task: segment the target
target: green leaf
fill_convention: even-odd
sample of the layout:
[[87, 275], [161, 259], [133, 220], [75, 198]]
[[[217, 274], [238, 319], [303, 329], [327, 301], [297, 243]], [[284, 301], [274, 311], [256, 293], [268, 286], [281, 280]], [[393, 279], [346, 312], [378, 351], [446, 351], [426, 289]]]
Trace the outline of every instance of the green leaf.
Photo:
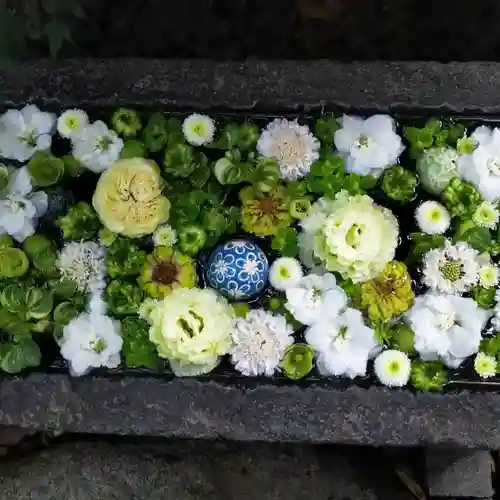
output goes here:
[[295, 257], [298, 251], [297, 234], [296, 230], [292, 228], [288, 227], [279, 231], [277, 235], [273, 238], [272, 243], [272, 249], [278, 252], [283, 256], [288, 257]]
[[422, 233], [411, 233], [410, 238], [413, 244], [412, 248], [410, 252], [410, 260], [418, 261], [430, 250], [434, 248], [441, 248], [444, 246], [446, 239], [443, 235], [429, 235]]
[[34, 185], [40, 187], [47, 187], [56, 184], [63, 177], [65, 169], [65, 164], [63, 160], [52, 155], [48, 152], [44, 151], [38, 151], [33, 156], [28, 163], [27, 167], [32, 179]]
[[75, 318], [79, 314], [79, 310], [70, 302], [63, 302], [57, 306], [54, 310], [53, 315], [55, 325], [59, 327], [63, 327], [70, 323], [71, 320]]
[[49, 42], [49, 46], [51, 57], [56, 58], [62, 47], [64, 40], [72, 42], [72, 38], [70, 28], [64, 21], [57, 19], [49, 21], [44, 28], [44, 33], [47, 37]]
[[136, 317], [128, 317], [122, 320], [123, 352], [125, 365], [129, 367], [146, 367], [155, 370], [161, 369], [163, 362], [159, 357], [154, 346], [149, 339], [149, 325], [143, 320]]
[[467, 243], [473, 248], [481, 252], [485, 252], [491, 243], [492, 239], [490, 231], [486, 228], [480, 227], [473, 227], [464, 232], [461, 236], [460, 240]]
[[38, 367], [41, 361], [41, 352], [37, 344], [32, 339], [25, 339], [15, 343], [11, 342], [0, 346], [0, 370], [4, 371], [11, 374], [19, 373], [24, 369], [30, 367]]
[[0, 330], [8, 333], [16, 339], [27, 338], [31, 338], [32, 334], [32, 324], [24, 321], [17, 316], [17, 315], [10, 312], [3, 308], [0, 311]]
[[327, 115], [318, 119], [315, 124], [314, 131], [315, 136], [320, 140], [322, 144], [333, 145], [336, 131], [340, 129], [341, 127], [339, 120], [333, 115]]

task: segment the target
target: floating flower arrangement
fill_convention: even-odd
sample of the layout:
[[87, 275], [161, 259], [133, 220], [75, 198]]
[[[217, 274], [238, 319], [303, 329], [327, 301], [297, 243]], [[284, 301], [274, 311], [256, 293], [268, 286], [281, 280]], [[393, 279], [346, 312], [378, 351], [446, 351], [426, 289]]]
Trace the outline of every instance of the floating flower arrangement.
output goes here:
[[500, 253], [500, 129], [435, 119], [399, 126], [391, 116], [323, 116], [316, 120], [233, 121], [196, 113], [184, 117], [119, 108], [107, 119], [92, 120], [84, 110], [70, 109], [57, 116], [31, 105], [6, 111], [0, 118], [0, 370], [9, 373], [49, 366], [62, 357], [71, 375], [84, 375], [95, 369], [143, 369], [180, 376], [199, 376], [222, 370], [249, 377], [329, 377], [362, 378], [394, 388], [410, 385], [418, 390], [439, 391], [457, 374], [481, 381], [498, 375], [500, 355], [500, 299], [498, 257]]

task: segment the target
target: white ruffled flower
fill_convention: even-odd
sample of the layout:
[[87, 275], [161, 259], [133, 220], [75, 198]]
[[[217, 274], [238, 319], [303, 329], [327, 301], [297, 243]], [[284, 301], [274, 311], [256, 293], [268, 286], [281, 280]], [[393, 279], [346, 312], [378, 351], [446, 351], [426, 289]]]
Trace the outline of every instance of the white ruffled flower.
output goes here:
[[93, 242], [69, 242], [64, 245], [59, 254], [57, 265], [62, 277], [70, 280], [74, 282], [80, 291], [86, 293], [99, 291], [104, 288], [105, 269], [104, 258], [104, 248]]
[[350, 378], [366, 375], [367, 364], [369, 357], [376, 351], [378, 344], [374, 331], [365, 325], [360, 311], [348, 308], [340, 315], [334, 318], [322, 318], [307, 329], [305, 336], [307, 343], [313, 347], [318, 355], [318, 368], [323, 375], [346, 376]]
[[486, 200], [477, 207], [473, 215], [472, 219], [475, 224], [480, 227], [484, 227], [489, 229], [493, 229], [497, 226], [499, 219], [499, 212], [496, 206]]
[[437, 291], [450, 294], [461, 294], [467, 292], [477, 283], [479, 276], [478, 252], [462, 241], [452, 244], [447, 240], [444, 248], [438, 248], [430, 250], [425, 256], [423, 261], [424, 265], [423, 270], [423, 282], [433, 291]]
[[386, 115], [375, 115], [365, 119], [355, 116], [343, 115], [342, 120], [342, 128], [336, 131], [334, 141], [336, 147], [345, 159], [346, 170], [363, 176], [367, 175], [380, 176], [384, 169], [396, 163], [404, 148], [400, 136], [395, 133], [396, 125], [394, 120]]
[[62, 356], [68, 361], [71, 374], [77, 376], [84, 375], [94, 368], [102, 367], [115, 368], [120, 364], [120, 353], [123, 343], [121, 332], [120, 322], [100, 314], [91, 314], [83, 313], [72, 320], [63, 328], [63, 336], [59, 342]]
[[472, 298], [466, 298], [453, 295], [442, 295], [429, 292], [427, 294], [417, 297], [413, 307], [405, 314], [408, 324], [415, 334], [415, 347], [424, 361], [440, 359], [450, 367], [458, 367], [464, 359], [477, 352], [480, 344], [482, 331], [490, 315], [489, 311], [480, 308]]
[[418, 226], [424, 233], [433, 235], [445, 233], [449, 228], [451, 221], [451, 217], [447, 209], [439, 203], [435, 201], [426, 201], [419, 205], [415, 213], [415, 215]]
[[249, 312], [245, 318], [237, 318], [233, 334], [233, 345], [230, 352], [232, 362], [237, 370], [247, 376], [255, 376], [259, 375], [272, 376], [278, 368], [287, 347], [293, 344], [293, 330], [282, 315], [274, 315], [262, 309], [254, 309]]
[[153, 235], [153, 239], [155, 246], [159, 246], [170, 247], [174, 246], [178, 239], [177, 232], [170, 224], [165, 224], [158, 227], [155, 231]]
[[478, 271], [479, 281], [480, 286], [484, 288], [491, 288], [497, 286], [499, 281], [499, 267], [492, 263], [487, 263], [480, 266]]
[[458, 171], [461, 177], [472, 184], [482, 195], [487, 201], [494, 202], [500, 199], [500, 129], [496, 128], [492, 129], [482, 126], [471, 137], [475, 140], [477, 147], [472, 153], [460, 156], [458, 163]]
[[200, 146], [208, 144], [212, 142], [215, 134], [215, 124], [213, 119], [206, 115], [194, 113], [184, 120], [182, 128], [185, 139], [191, 144], [196, 146]]
[[100, 173], [107, 169], [112, 163], [118, 160], [124, 145], [123, 140], [119, 137], [115, 131], [108, 129], [107, 125], [101, 121], [97, 121], [84, 128], [82, 132], [73, 140], [73, 155], [80, 163], [90, 170], [96, 173]]
[[19, 242], [21, 242], [30, 235], [34, 234], [36, 221], [40, 217], [46, 212], [48, 204], [48, 196], [42, 191], [32, 192], [31, 177], [26, 167], [21, 167], [23, 168], [10, 170], [9, 183], [6, 189], [1, 193], [3, 199], [0, 200], [0, 234], [6, 233], [10, 235]]
[[282, 257], [274, 261], [270, 268], [269, 275], [269, 281], [272, 287], [277, 290], [284, 291], [292, 287], [296, 286], [303, 276], [302, 268], [300, 263], [296, 258]]
[[73, 139], [77, 138], [89, 124], [89, 119], [87, 114], [85, 111], [78, 109], [71, 109], [62, 113], [58, 119], [57, 126], [58, 133], [64, 138]]
[[281, 178], [287, 180], [294, 180], [305, 177], [309, 172], [312, 164], [319, 159], [319, 152], [320, 144], [307, 126], [299, 124], [296, 120], [292, 121], [285, 119], [275, 119], [267, 125], [261, 134], [257, 144], [257, 149], [260, 154], [266, 157], [274, 158], [277, 162], [280, 168], [281, 174]]
[[33, 105], [28, 105], [20, 110], [9, 110], [0, 117], [0, 157], [16, 160], [20, 162], [24, 162], [28, 160], [38, 151], [45, 151], [50, 149], [52, 140], [51, 134], [53, 130], [56, 118], [53, 113], [41, 112], [37, 106]]
[[397, 350], [386, 350], [379, 355], [375, 360], [374, 365], [374, 370], [377, 377], [381, 383], [389, 387], [403, 387], [408, 383], [411, 373], [411, 362], [407, 354]]
[[286, 290], [286, 295], [287, 301], [285, 304], [286, 309], [293, 315], [296, 320], [305, 325], [310, 326], [326, 317], [335, 317], [347, 306], [347, 296], [342, 288], [338, 286], [334, 274], [328, 273], [323, 275], [315, 274], [310, 274], [304, 277], [293, 287]]
[[497, 362], [495, 357], [485, 354], [487, 353], [479, 352], [476, 356], [474, 362], [474, 369], [477, 374], [483, 379], [494, 377], [496, 374], [497, 366]]
[[494, 312], [494, 316], [492, 320], [492, 326], [498, 331], [500, 331], [500, 289], [497, 289], [495, 296], [495, 304], [493, 312]]

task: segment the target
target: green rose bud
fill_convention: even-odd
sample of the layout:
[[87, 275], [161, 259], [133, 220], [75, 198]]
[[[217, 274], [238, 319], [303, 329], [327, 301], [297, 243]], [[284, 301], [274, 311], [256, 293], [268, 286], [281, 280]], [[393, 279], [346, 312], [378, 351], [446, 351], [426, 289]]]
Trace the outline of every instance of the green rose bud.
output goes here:
[[141, 130], [142, 126], [141, 120], [136, 112], [130, 109], [120, 108], [113, 113], [111, 120], [112, 126], [117, 133], [123, 136], [128, 137], [134, 137]]
[[414, 197], [417, 184], [417, 178], [414, 173], [399, 166], [395, 166], [385, 170], [382, 180], [382, 188], [386, 195], [390, 198], [400, 202], [410, 202]]

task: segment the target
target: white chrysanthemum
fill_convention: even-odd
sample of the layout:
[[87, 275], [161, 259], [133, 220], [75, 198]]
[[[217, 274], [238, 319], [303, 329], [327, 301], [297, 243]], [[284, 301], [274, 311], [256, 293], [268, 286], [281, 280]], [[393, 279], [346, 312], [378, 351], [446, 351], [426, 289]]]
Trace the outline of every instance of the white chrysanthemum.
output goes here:
[[120, 322], [100, 314], [91, 314], [83, 313], [72, 320], [64, 327], [62, 337], [59, 342], [62, 356], [68, 361], [71, 374], [77, 376], [84, 375], [93, 368], [103, 367], [116, 368], [120, 363], [120, 353], [123, 343], [121, 332]]
[[[396, 219], [390, 211], [375, 204], [369, 196], [365, 195], [350, 196], [346, 191], [341, 191], [334, 200], [320, 199], [313, 204], [311, 215], [300, 222], [304, 235], [299, 241], [301, 252], [309, 258], [309, 248], [312, 243], [313, 257], [329, 271], [338, 272], [345, 278], [350, 278], [356, 282], [365, 281], [374, 277], [380, 273], [387, 262], [393, 259], [398, 242], [398, 224]], [[304, 243], [308, 247], [307, 251], [301, 247]]]
[[100, 173], [107, 169], [112, 163], [118, 160], [124, 145], [123, 140], [119, 137], [115, 131], [109, 129], [105, 123], [101, 121], [97, 121], [84, 128], [80, 134], [74, 138], [73, 145], [73, 155], [80, 163], [90, 170], [96, 173]]
[[476, 149], [471, 153], [460, 156], [458, 162], [458, 171], [461, 177], [472, 184], [482, 195], [487, 201], [494, 202], [500, 200], [500, 129], [496, 128], [492, 129], [483, 126], [475, 133], [471, 137], [476, 140], [477, 145]]
[[79, 290], [86, 293], [101, 290], [104, 286], [105, 267], [104, 260], [104, 248], [93, 242], [68, 242], [61, 250], [57, 262], [57, 266], [60, 271], [62, 277], [70, 280], [74, 282]]
[[423, 261], [424, 265], [423, 270], [423, 281], [431, 290], [451, 294], [461, 294], [468, 291], [477, 283], [479, 276], [478, 252], [462, 241], [452, 244], [447, 240], [444, 248], [431, 249], [425, 256]]
[[479, 284], [484, 288], [491, 288], [498, 285], [499, 279], [499, 270], [497, 266], [491, 263], [483, 264], [479, 269], [478, 273], [479, 279]]
[[366, 375], [367, 363], [369, 358], [379, 345], [375, 337], [375, 332], [365, 325], [360, 311], [348, 308], [340, 315], [334, 318], [327, 317], [322, 318], [312, 326], [307, 329], [305, 336], [307, 343], [313, 347], [318, 355], [318, 368], [323, 375], [346, 376], [352, 378]]
[[413, 307], [405, 314], [408, 324], [415, 334], [415, 347], [424, 361], [442, 359], [449, 367], [457, 367], [466, 358], [477, 352], [480, 344], [482, 331], [491, 313], [484, 309], [480, 308], [472, 298], [466, 298], [453, 295], [442, 295], [429, 292], [427, 294], [417, 297]]
[[156, 346], [160, 357], [168, 359], [173, 372], [179, 376], [185, 376], [198, 375], [210, 372], [218, 363], [221, 356], [229, 352], [231, 345], [231, 336], [234, 329], [234, 313], [232, 308], [226, 300], [211, 289], [185, 288], [178, 288], [162, 300], [157, 302], [153, 309], [147, 313], [142, 311], [143, 315], [149, 315], [147, 319], [151, 325], [149, 335], [150, 339]]
[[270, 268], [269, 275], [269, 281], [272, 287], [277, 290], [284, 291], [297, 285], [297, 284], [303, 276], [302, 268], [300, 263], [297, 259], [288, 257], [281, 257], [274, 261]]
[[11, 109], [4, 113], [0, 118], [0, 157], [16, 160], [20, 162], [24, 162], [28, 160], [38, 151], [45, 151], [50, 149], [52, 141], [52, 134], [54, 127], [56, 117], [53, 113], [41, 112], [37, 106], [33, 105], [28, 105], [20, 110]]
[[57, 122], [57, 128], [58, 132], [63, 138], [74, 139], [89, 125], [89, 119], [87, 114], [85, 111], [78, 109], [71, 109], [62, 113]]
[[379, 355], [375, 360], [374, 365], [374, 370], [377, 377], [381, 383], [389, 387], [403, 387], [408, 383], [411, 372], [411, 362], [407, 354], [397, 350], [386, 350]]
[[178, 239], [177, 232], [170, 224], [165, 224], [158, 227], [155, 231], [153, 235], [153, 239], [155, 246], [171, 247], [175, 245]]
[[7, 188], [2, 193], [3, 197], [0, 201], [0, 234], [10, 234], [16, 241], [21, 242], [29, 236], [35, 233], [36, 220], [45, 214], [48, 204], [48, 198], [46, 193], [42, 191], [32, 192], [33, 187], [31, 183], [31, 177], [26, 166], [18, 169], [11, 169], [9, 173], [9, 180]]
[[395, 120], [387, 115], [375, 115], [365, 119], [355, 116], [343, 115], [342, 120], [342, 127], [335, 132], [334, 142], [336, 147], [345, 159], [346, 170], [363, 176], [367, 175], [380, 176], [384, 169], [396, 163], [404, 148], [400, 136], [395, 132], [396, 128]]
[[449, 228], [451, 221], [451, 217], [447, 209], [439, 203], [435, 201], [426, 201], [419, 205], [415, 213], [415, 215], [418, 226], [424, 233], [433, 235], [445, 233]]
[[266, 157], [274, 158], [278, 163], [281, 173], [281, 178], [287, 180], [295, 180], [306, 176], [309, 172], [313, 162], [319, 159], [319, 152], [320, 144], [307, 126], [299, 124], [296, 120], [292, 121], [285, 119], [275, 119], [267, 125], [261, 134], [257, 144], [257, 149], [260, 154]]
[[497, 362], [495, 357], [485, 354], [487, 353], [479, 352], [476, 356], [474, 362], [474, 369], [479, 376], [484, 379], [490, 378], [496, 375], [497, 366]]
[[215, 134], [215, 123], [213, 119], [206, 115], [194, 113], [184, 120], [182, 128], [185, 139], [191, 144], [196, 146], [200, 146], [208, 144], [212, 142]]
[[347, 296], [342, 288], [338, 286], [334, 275], [330, 273], [323, 274], [325, 275], [311, 274], [304, 277], [293, 287], [286, 290], [286, 295], [287, 301], [284, 305], [299, 323], [310, 326], [326, 317], [335, 317], [347, 306]]
[[293, 344], [293, 329], [287, 323], [284, 317], [280, 315], [274, 315], [262, 309], [256, 309], [249, 312], [245, 318], [237, 318], [233, 334], [233, 345], [230, 352], [232, 361], [238, 371], [247, 376], [254, 376], [261, 375], [272, 376], [278, 368], [287, 347]]
[[472, 219], [475, 224], [480, 227], [484, 227], [489, 229], [493, 229], [497, 226], [499, 219], [499, 212], [496, 206], [486, 200], [478, 206], [473, 215]]

